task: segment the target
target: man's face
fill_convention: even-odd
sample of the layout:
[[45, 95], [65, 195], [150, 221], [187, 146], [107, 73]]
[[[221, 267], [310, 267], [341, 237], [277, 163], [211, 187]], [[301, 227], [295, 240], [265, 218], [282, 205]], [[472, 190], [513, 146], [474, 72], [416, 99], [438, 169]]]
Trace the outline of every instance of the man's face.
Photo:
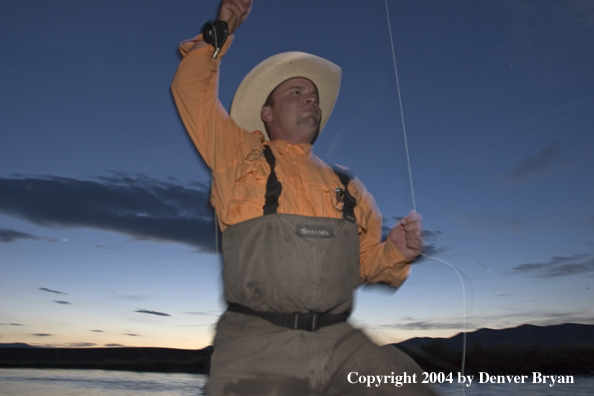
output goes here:
[[321, 120], [321, 113], [317, 88], [311, 81], [305, 78], [293, 78], [284, 82], [275, 88], [272, 94], [273, 102], [273, 106], [263, 106], [261, 113], [262, 119], [267, 125], [271, 140], [280, 139], [285, 140], [293, 144], [304, 143], [310, 143], [318, 133]]

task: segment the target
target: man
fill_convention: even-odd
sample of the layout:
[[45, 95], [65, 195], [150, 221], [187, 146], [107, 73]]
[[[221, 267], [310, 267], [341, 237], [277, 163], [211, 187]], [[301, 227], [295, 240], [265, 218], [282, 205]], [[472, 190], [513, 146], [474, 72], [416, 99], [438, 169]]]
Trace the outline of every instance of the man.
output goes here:
[[[380, 348], [345, 321], [352, 307], [353, 292], [360, 283], [384, 282], [399, 287], [410, 272], [410, 264], [422, 250], [421, 217], [412, 212], [391, 230], [387, 242], [381, 243], [381, 216], [372, 198], [359, 181], [331, 168], [312, 153], [312, 143], [322, 131], [337, 98], [340, 85], [341, 69], [325, 59], [297, 52], [279, 54], [264, 61], [248, 74], [236, 92], [229, 117], [217, 99], [219, 63], [232, 42], [232, 35], [224, 44], [215, 40], [226, 34], [225, 24], [217, 22], [218, 26], [207, 28], [206, 33], [214, 42], [207, 44], [201, 35], [180, 45], [183, 58], [172, 84], [172, 91], [181, 117], [195, 145], [214, 174], [211, 201], [216, 210], [220, 228], [223, 232], [224, 296], [230, 307], [219, 320], [207, 389], [210, 395], [343, 395], [386, 394], [421, 395], [434, 393], [421, 385], [420, 368], [407, 356], [393, 347]], [[222, 0], [218, 20], [230, 23], [231, 32], [244, 22], [251, 10], [252, 0]], [[396, 387], [393, 382], [377, 387], [359, 383], [359, 375], [401, 375], [405, 372], [410, 376], [416, 374], [416, 383]]]

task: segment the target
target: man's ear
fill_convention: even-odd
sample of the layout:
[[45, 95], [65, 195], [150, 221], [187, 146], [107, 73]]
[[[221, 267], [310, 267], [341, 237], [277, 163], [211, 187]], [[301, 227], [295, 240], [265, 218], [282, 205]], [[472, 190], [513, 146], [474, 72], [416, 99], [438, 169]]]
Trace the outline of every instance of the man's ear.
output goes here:
[[273, 118], [272, 116], [271, 107], [269, 106], [262, 106], [260, 114], [261, 120], [265, 123], [271, 122]]

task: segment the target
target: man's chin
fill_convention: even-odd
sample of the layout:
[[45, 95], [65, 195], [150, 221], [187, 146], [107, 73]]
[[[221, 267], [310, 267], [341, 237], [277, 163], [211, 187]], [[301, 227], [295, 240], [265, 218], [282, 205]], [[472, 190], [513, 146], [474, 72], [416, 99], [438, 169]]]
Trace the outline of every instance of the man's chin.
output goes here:
[[315, 131], [319, 130], [320, 124], [320, 120], [314, 116], [312, 114], [311, 116], [303, 118], [297, 121], [297, 125], [301, 127], [306, 127], [310, 128]]

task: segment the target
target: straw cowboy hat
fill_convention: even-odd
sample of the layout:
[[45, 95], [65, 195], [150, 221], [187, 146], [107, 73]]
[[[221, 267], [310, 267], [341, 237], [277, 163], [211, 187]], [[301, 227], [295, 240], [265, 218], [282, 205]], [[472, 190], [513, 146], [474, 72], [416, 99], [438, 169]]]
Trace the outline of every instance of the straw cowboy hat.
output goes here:
[[289, 79], [299, 77], [306, 78], [312, 81], [317, 87], [320, 100], [320, 105], [322, 117], [320, 125], [320, 134], [324, 127], [334, 107], [340, 89], [341, 75], [341, 68], [328, 60], [309, 54], [301, 52], [285, 52], [273, 56], [263, 61], [252, 70], [243, 80], [236, 92], [231, 105], [230, 116], [239, 126], [249, 131], [259, 130], [265, 134], [266, 140], [270, 140], [265, 130], [265, 126], [260, 117], [260, 111], [270, 93], [279, 85]]

